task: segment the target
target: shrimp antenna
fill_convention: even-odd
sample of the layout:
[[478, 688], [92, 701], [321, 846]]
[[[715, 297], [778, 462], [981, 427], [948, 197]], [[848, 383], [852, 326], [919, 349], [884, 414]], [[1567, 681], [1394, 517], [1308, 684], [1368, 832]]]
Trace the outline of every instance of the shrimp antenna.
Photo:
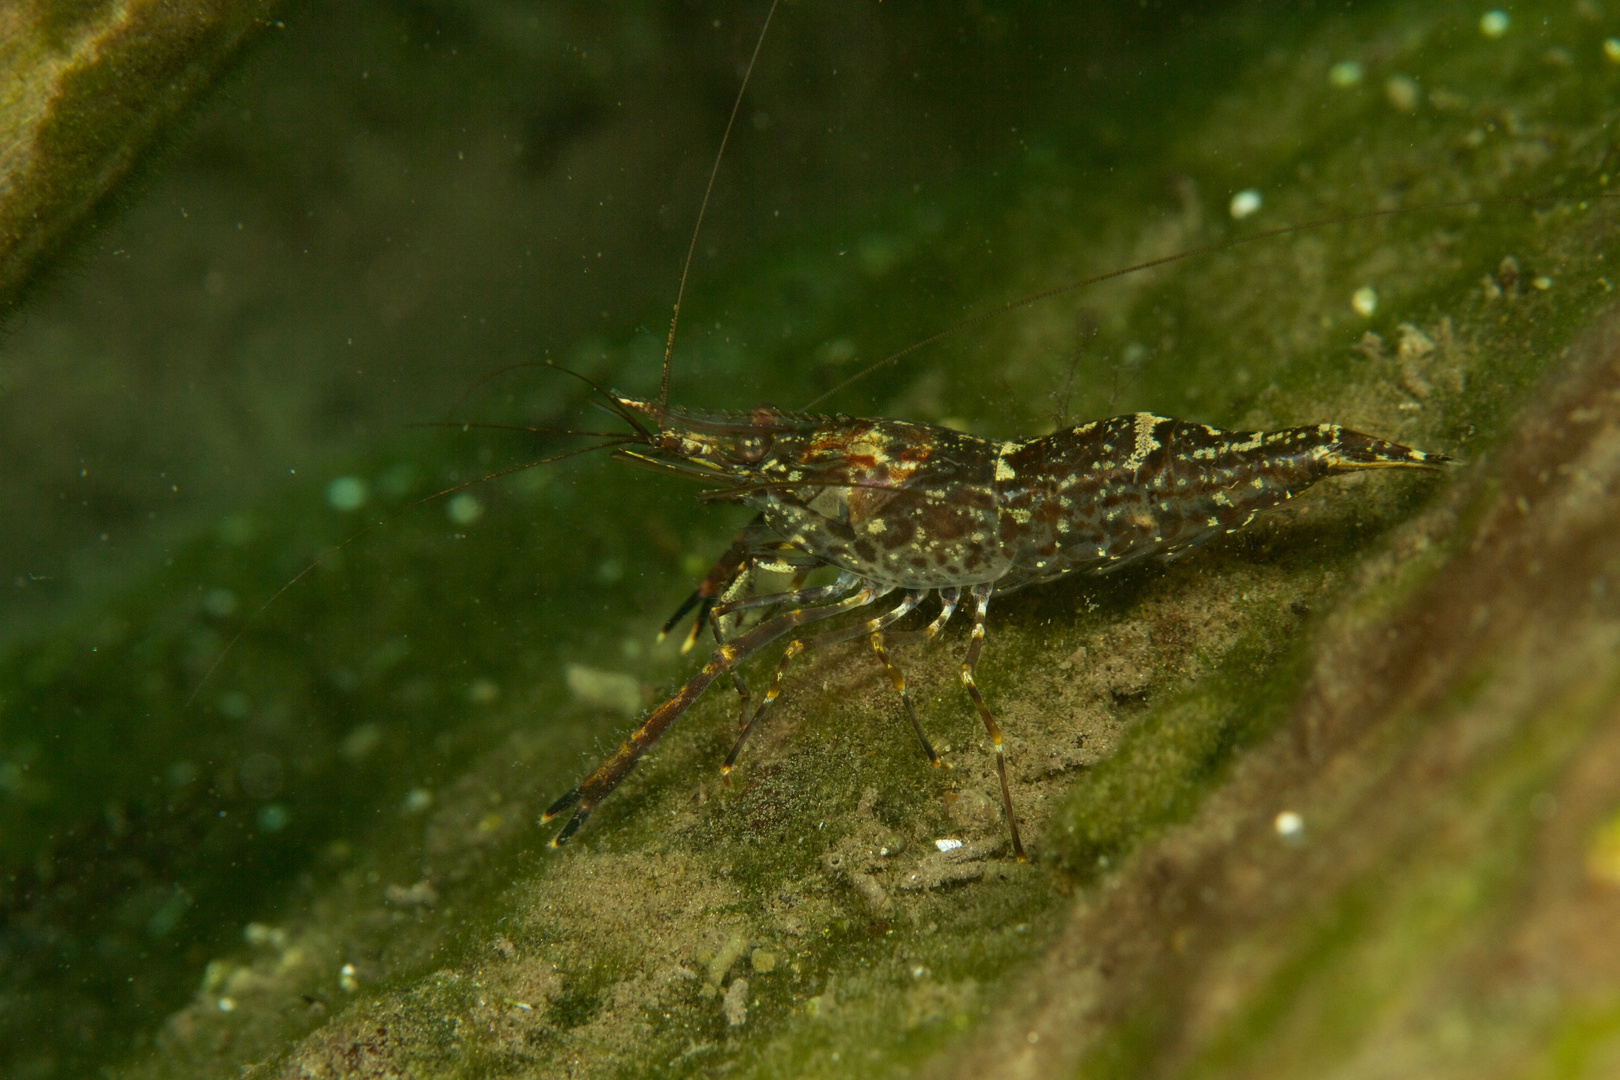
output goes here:
[[[516, 362], [490, 372], [479, 379], [460, 396], [451, 411], [452, 415], [461, 409], [475, 391], [504, 375], [516, 370], [541, 367], [560, 372], [582, 382], [605, 401], [609, 410], [631, 425], [642, 437], [650, 439], [652, 434], [637, 420], [635, 414], [624, 408], [614, 394], [589, 377], [558, 364], [548, 359]], [[597, 434], [603, 437], [614, 437], [604, 433], [553, 431], [536, 428], [524, 428], [539, 433], [570, 434]], [[462, 427], [467, 426], [491, 426], [487, 425], [468, 425], [458, 421], [448, 419], [438, 426]], [[411, 426], [435, 426], [429, 424]]]
[[206, 670], [186, 700], [183, 709], [189, 710], [217, 670], [233, 651], [237, 644], [273, 604], [326, 561], [366, 535], [399, 517], [425, 504], [477, 485], [531, 468], [557, 462], [597, 450], [638, 442], [629, 436], [619, 436], [604, 442], [571, 450], [549, 457], [512, 466], [465, 481], [421, 497], [369, 524], [322, 552], [295, 576], [282, 585], [247, 618]]
[[447, 414], [447, 418], [461, 411], [473, 394], [484, 386], [513, 371], [533, 367], [556, 366], [545, 360], [530, 360], [516, 362], [491, 371], [475, 381], [461, 394]]
[[1535, 201], [1527, 196], [1514, 195], [1495, 198], [1453, 200], [1340, 215], [1263, 230], [1243, 236], [1204, 245], [1056, 286], [986, 309], [921, 339], [858, 371], [807, 402], [803, 409], [810, 409], [862, 379], [938, 341], [1016, 310], [1122, 276], [1247, 244], [1328, 226], [1396, 216], [1407, 213], [1476, 207], [1504, 202], [1529, 203]]
[[684, 292], [707, 208], [721, 163], [750, 79], [765, 40], [778, 0], [772, 0], [744, 74], [721, 140], [702, 199], [679, 279], [661, 370], [658, 404], [661, 411], [668, 408], [672, 355]]
[[561, 437], [591, 437], [607, 439], [627, 438], [623, 432], [609, 432], [565, 429], [490, 422], [446, 420], [405, 423], [405, 428], [440, 428], [464, 431], [475, 430], [492, 430]]
[[[638, 419], [634, 413], [623, 405], [618, 397], [591, 378], [580, 373], [548, 361], [541, 361], [542, 365], [579, 380], [601, 397], [605, 403], [607, 409], [632, 426], [643, 441], [652, 441], [653, 435]], [[659, 408], [662, 414], [663, 405]]]

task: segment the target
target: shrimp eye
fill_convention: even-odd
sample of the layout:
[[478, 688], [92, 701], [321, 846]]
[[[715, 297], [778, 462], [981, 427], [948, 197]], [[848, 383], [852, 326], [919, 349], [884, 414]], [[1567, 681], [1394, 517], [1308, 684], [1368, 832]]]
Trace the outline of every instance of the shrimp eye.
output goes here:
[[751, 464], [761, 460], [769, 448], [771, 441], [770, 436], [763, 434], [751, 434], [742, 437], [737, 441], [736, 448], [737, 455], [743, 462]]

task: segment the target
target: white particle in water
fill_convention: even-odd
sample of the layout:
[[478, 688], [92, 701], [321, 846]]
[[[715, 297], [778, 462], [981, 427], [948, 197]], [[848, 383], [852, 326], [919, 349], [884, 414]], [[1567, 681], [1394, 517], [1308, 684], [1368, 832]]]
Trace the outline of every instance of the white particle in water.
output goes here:
[[367, 502], [369, 495], [367, 484], [363, 479], [353, 476], [342, 476], [329, 482], [326, 492], [327, 502], [335, 509], [345, 512], [351, 512], [359, 509]]
[[1393, 74], [1386, 80], [1385, 91], [1387, 99], [1393, 108], [1403, 112], [1410, 112], [1415, 110], [1421, 102], [1421, 89], [1416, 81], [1410, 77], [1402, 74]]
[[1292, 838], [1301, 834], [1304, 827], [1303, 817], [1295, 811], [1283, 811], [1278, 814], [1274, 821], [1274, 828], [1278, 835], [1287, 838]]
[[451, 498], [446, 507], [447, 516], [455, 524], [465, 526], [475, 522], [484, 514], [484, 508], [480, 500], [470, 492], [462, 492]]
[[1361, 64], [1355, 61], [1343, 61], [1333, 64], [1329, 71], [1329, 80], [1331, 85], [1340, 88], [1347, 88], [1355, 85], [1360, 82], [1363, 76], [1363, 69]]
[[1229, 211], [1233, 218], [1240, 220], [1258, 211], [1262, 205], [1262, 195], [1258, 190], [1250, 188], [1240, 191], [1234, 194], [1230, 200]]

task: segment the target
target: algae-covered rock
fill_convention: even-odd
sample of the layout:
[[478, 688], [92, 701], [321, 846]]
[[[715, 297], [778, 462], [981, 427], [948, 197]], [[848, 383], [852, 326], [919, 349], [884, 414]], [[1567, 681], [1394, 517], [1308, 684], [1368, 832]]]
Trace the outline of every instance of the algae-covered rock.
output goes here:
[[[1607, 195], [1620, 50], [1597, 8], [1516, 8], [1502, 19], [1439, 3], [1310, 16], [1238, 9], [1149, 34], [1142, 23], [1040, 21], [991, 6], [950, 13], [952, 33], [993, 57], [1026, 56], [1042, 95], [984, 160], [827, 207], [738, 266], [692, 286], [675, 371], [676, 401], [703, 408], [805, 400], [954, 319], [1095, 273], [1313, 218], [1345, 219], [1115, 279], [979, 324], [840, 390], [823, 407], [936, 422], [1001, 437], [1136, 408], [1238, 428], [1335, 421], [1456, 457], [1447, 475], [1346, 477], [1178, 561], [996, 598], [978, 681], [1007, 734], [1015, 799], [1032, 861], [1010, 859], [992, 755], [955, 677], [966, 629], [892, 649], [949, 771], [922, 759], [883, 670], [856, 644], [793, 660], [770, 721], [722, 784], [737, 708], [724, 686], [711, 690], [562, 852], [548, 851], [538, 812], [694, 666], [653, 632], [739, 522], [643, 475], [586, 455], [461, 491], [506, 462], [489, 449], [511, 434], [532, 459], [575, 445], [549, 432], [385, 436], [342, 461], [343, 485], [252, 505], [174, 552], [169, 565], [77, 627], [11, 648], [0, 670], [9, 801], [0, 806], [0, 856], [22, 881], [6, 898], [40, 927], [127, 963], [145, 951], [166, 1005], [119, 1075], [1388, 1076], [1604, 1075], [1614, 1060], [1616, 866], [1614, 520], [1620, 382], [1606, 263], [1617, 212]], [[654, 315], [576, 344], [564, 359], [626, 392], [653, 394], [662, 335]], [[468, 397], [469, 416], [493, 424], [599, 426], [575, 388], [507, 392], [497, 383]], [[120, 967], [101, 961], [90, 994], [44, 976], [7, 985], [94, 1006]], [[390, 519], [285, 585], [352, 529], [357, 502]], [[793, 98], [767, 82], [748, 103], [765, 131]], [[817, 15], [795, 3], [774, 33]], [[776, 659], [745, 670], [757, 694]]]
[[268, 24], [277, 5], [269, 0], [135, 0], [124, 4], [101, 0], [19, 0], [0, 10], [0, 68], [5, 74], [5, 89], [0, 94], [0, 311], [9, 306], [40, 265], [130, 171], [145, 146], [209, 84], [249, 38]]

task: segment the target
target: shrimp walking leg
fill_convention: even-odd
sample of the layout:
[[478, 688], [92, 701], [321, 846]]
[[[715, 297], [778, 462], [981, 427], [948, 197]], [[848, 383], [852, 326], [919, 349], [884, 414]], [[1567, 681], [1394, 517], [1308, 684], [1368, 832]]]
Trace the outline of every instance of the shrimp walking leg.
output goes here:
[[681, 604], [659, 631], [658, 640], [663, 641], [688, 612], [698, 609], [692, 628], [682, 642], [681, 650], [684, 654], [693, 647], [711, 611], [761, 549], [761, 545], [774, 536], [765, 523], [763, 513], [757, 515], [743, 528], [694, 590]]
[[934, 767], [944, 767], [945, 763], [936, 751], [921, 725], [906, 685], [904, 675], [893, 663], [885, 646], [890, 643], [919, 637], [930, 642], [948, 622], [956, 609], [960, 593], [958, 588], [940, 589], [941, 612], [922, 630], [884, 634], [881, 630], [872, 634], [871, 643], [874, 652], [901, 698], [904, 709], [924, 752]]
[[1021, 862], [1026, 860], [1014, 811], [1006, 772], [1004, 743], [1000, 729], [977, 688], [974, 675], [982, 646], [989, 601], [993, 588], [992, 583], [974, 585], [971, 590], [975, 601], [974, 622], [969, 650], [960, 668], [961, 680], [977, 709], [993, 745], [1004, 807], [1013, 843], [1015, 857]]
[[927, 626], [917, 630], [897, 631], [887, 631], [884, 635], [885, 645], [909, 644], [915, 641], [931, 642], [951, 619], [958, 605], [962, 589], [955, 587], [946, 587], [938, 590], [941, 603], [941, 611]]
[[910, 591], [891, 611], [854, 626], [811, 637], [795, 639], [788, 645], [779, 661], [763, 700], [740, 732], [722, 767], [722, 776], [728, 775], [749, 735], [760, 718], [779, 695], [782, 678], [791, 659], [808, 649], [852, 640], [863, 635], [879, 632], [915, 609], [926, 595], [926, 591]]
[[884, 635], [881, 631], [872, 633], [870, 642], [876, 656], [900, 697], [908, 719], [918, 738], [924, 753], [934, 767], [941, 767], [944, 763], [923, 729], [908, 691], [903, 673], [894, 665], [884, 646]]
[[[806, 624], [843, 613], [874, 601], [880, 593], [874, 586], [864, 585], [857, 593], [837, 603], [818, 608], [800, 608], [778, 615], [715, 650], [706, 664], [675, 695], [656, 708], [607, 760], [576, 786], [554, 801], [540, 818], [543, 825], [571, 808], [574, 813], [549, 845], [556, 848], [567, 841], [582, 826], [595, 806], [628, 775], [640, 758], [699, 697], [719, 675], [730, 670], [779, 637]], [[848, 574], [841, 576], [839, 584], [855, 584], [860, 579]]]
[[[714, 604], [707, 609], [708, 619], [717, 648], [725, 644], [721, 621], [726, 617], [744, 610], [782, 606], [806, 607], [831, 601], [846, 594], [855, 587], [855, 580], [840, 580], [830, 585], [806, 589], [801, 588], [804, 577], [808, 570], [795, 575], [791, 588], [785, 592], [756, 596]], [[739, 701], [737, 727], [739, 731], [746, 727], [750, 715], [751, 691], [740, 671], [733, 669], [730, 676]]]

